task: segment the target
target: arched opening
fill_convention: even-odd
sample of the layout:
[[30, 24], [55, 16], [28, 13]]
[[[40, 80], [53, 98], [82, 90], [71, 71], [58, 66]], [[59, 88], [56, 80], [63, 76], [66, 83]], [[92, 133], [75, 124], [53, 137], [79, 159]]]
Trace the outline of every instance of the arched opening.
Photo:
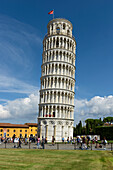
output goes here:
[[60, 32], [60, 28], [58, 26], [56, 29], [56, 33], [59, 34]]
[[63, 29], [65, 29], [65, 23], [63, 23]]
[[68, 29], [67, 31], [67, 35], [70, 35], [70, 31]]

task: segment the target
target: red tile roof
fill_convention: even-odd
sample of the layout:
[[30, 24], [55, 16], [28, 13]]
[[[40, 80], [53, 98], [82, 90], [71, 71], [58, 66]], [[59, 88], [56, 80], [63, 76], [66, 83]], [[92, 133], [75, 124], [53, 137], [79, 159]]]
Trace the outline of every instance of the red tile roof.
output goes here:
[[12, 127], [13, 129], [14, 127], [17, 128], [29, 128], [29, 126], [35, 126], [36, 128], [37, 124], [35, 123], [30, 123], [22, 124], [18, 124], [4, 123], [0, 123], [0, 127], [3, 128], [7, 128], [5, 127], [10, 128]]
[[39, 125], [36, 123], [25, 123], [25, 125], [32, 126], [38, 127], [37, 126]]

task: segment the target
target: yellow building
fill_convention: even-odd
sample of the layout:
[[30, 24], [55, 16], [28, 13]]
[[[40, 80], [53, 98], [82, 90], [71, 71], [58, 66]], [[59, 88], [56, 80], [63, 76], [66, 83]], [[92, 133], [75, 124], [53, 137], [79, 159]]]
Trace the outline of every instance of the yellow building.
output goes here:
[[36, 136], [37, 136], [37, 123], [32, 123], [18, 124], [4, 123], [0, 123], [0, 137], [4, 137], [11, 138], [15, 135], [17, 137], [24, 137], [22, 138], [33, 136], [31, 137]]

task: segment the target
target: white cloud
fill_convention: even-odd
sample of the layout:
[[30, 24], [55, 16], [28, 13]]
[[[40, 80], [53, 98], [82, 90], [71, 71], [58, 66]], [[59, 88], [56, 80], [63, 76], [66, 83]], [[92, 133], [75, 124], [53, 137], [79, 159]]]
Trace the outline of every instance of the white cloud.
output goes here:
[[[38, 109], [39, 97], [39, 93], [37, 90], [37, 93], [33, 93], [28, 96], [29, 97], [17, 99], [12, 101], [7, 101], [4, 105], [0, 105], [0, 119], [5, 122], [12, 122], [12, 121], [21, 123], [30, 122], [34, 122], [36, 119], [38, 115]], [[96, 96], [90, 99], [89, 101], [86, 99], [79, 100], [75, 99], [75, 123], [79, 123], [77, 122], [81, 120], [83, 121], [88, 118], [98, 118], [108, 116], [113, 116], [113, 95], [105, 97]]]
[[17, 121], [21, 123], [22, 123], [24, 119], [26, 121], [24, 122], [29, 122], [33, 121], [33, 123], [36, 119], [38, 115], [38, 107], [39, 97], [38, 92], [34, 94], [30, 94], [28, 97], [24, 98], [17, 99], [13, 101], [9, 101], [3, 105], [0, 105], [0, 119], [7, 122], [7, 121], [12, 122], [12, 121], [17, 122]]
[[0, 105], [0, 119], [6, 119], [11, 117], [11, 115], [8, 109], [4, 106]]
[[92, 98], [88, 101], [87, 99], [83, 99], [81, 100], [75, 99], [75, 123], [76, 123], [81, 120], [83, 121], [84, 120], [88, 118], [97, 118], [109, 116], [113, 116], [113, 96], [111, 95], [109, 96], [103, 96], [105, 97], [96, 96]]

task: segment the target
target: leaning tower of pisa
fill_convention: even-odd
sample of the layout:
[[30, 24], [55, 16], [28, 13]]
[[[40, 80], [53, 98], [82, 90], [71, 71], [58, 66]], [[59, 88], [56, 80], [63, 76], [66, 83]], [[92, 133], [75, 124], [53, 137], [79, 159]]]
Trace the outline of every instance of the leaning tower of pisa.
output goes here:
[[76, 44], [75, 39], [72, 34], [72, 31], [73, 27], [70, 21], [63, 19], [57, 18], [50, 21], [47, 26], [48, 31], [46, 36], [44, 37], [43, 44], [43, 57], [41, 69], [42, 70], [42, 74], [40, 80], [41, 80], [40, 99], [39, 105], [38, 126], [38, 136], [39, 134], [41, 139], [43, 135], [45, 139], [47, 136], [47, 140], [50, 141], [52, 140], [52, 136], [54, 136], [56, 141], [61, 141], [63, 136], [66, 141], [69, 136], [69, 138], [73, 138], [73, 134], [74, 112], [74, 100], [75, 72], [75, 64], [76, 54], [75, 56]]

